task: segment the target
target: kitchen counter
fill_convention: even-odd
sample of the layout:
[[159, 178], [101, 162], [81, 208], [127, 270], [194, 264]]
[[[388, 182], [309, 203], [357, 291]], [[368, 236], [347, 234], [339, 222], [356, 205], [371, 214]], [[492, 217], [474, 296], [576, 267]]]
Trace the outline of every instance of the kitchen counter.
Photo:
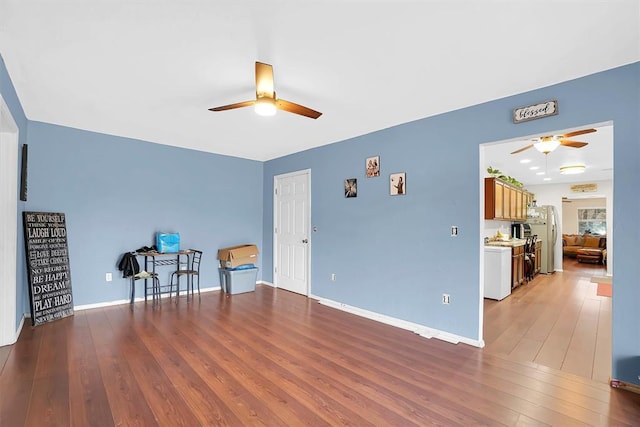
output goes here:
[[489, 246], [510, 247], [516, 247], [523, 246], [527, 240], [523, 239], [510, 239], [512, 240], [504, 241], [492, 241], [485, 243], [485, 246]]

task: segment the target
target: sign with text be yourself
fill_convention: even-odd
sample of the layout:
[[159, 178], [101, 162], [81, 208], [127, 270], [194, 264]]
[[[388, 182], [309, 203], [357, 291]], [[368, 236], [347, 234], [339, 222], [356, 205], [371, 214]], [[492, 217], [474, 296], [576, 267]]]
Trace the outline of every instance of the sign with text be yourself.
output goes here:
[[36, 326], [65, 317], [73, 315], [74, 310], [71, 283], [65, 214], [48, 212], [23, 212], [24, 235], [30, 299], [32, 325]]

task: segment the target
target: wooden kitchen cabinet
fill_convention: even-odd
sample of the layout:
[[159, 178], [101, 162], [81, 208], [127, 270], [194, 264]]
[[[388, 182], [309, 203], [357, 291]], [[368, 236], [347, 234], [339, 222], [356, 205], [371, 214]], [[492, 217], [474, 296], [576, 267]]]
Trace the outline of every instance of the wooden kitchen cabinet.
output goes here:
[[498, 180], [488, 181], [485, 177], [485, 219], [505, 219], [504, 208], [504, 183]]
[[534, 273], [537, 274], [539, 273], [541, 269], [542, 251], [542, 241], [538, 240], [537, 240], [535, 244], [535, 260]]
[[518, 209], [517, 202], [517, 194], [518, 190], [515, 189], [510, 187], [510, 212], [509, 219], [512, 220], [517, 220], [519, 219], [517, 213]]
[[521, 221], [526, 220], [527, 206], [533, 196], [523, 190], [496, 178], [485, 178], [485, 219], [490, 220]]
[[524, 245], [512, 247], [511, 274], [511, 285], [512, 289], [516, 288], [524, 283], [524, 262], [525, 256], [524, 249]]
[[523, 207], [523, 191], [519, 189], [517, 190], [516, 191], [516, 211], [515, 215], [516, 219], [520, 220], [524, 220], [523, 214], [526, 210], [527, 209]]

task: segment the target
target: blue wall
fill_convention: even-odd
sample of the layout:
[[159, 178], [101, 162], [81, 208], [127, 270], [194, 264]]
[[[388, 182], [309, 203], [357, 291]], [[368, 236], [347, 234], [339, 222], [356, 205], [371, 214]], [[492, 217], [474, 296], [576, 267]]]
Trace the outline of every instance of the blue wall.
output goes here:
[[[615, 136], [614, 242], [615, 262], [613, 268], [616, 286], [613, 320], [613, 377], [638, 384], [640, 345], [640, 287], [638, 283], [640, 268], [632, 249], [640, 241], [638, 189], [640, 185], [639, 124], [640, 62], [553, 86], [432, 117], [266, 162], [264, 170], [264, 199], [263, 278], [272, 281], [273, 179], [275, 175], [309, 168], [312, 172], [312, 225], [319, 228], [312, 236], [311, 287], [314, 295], [449, 332], [475, 340], [479, 339], [479, 261], [480, 257], [479, 144], [613, 120]], [[557, 98], [560, 115], [516, 125], [511, 122], [511, 111], [515, 108]], [[406, 196], [389, 196], [389, 173], [406, 172]], [[381, 155], [381, 177], [365, 179], [364, 158]], [[358, 178], [358, 198], [345, 199], [343, 192], [343, 179]], [[451, 225], [458, 225], [460, 236], [454, 239], [449, 236]], [[441, 295], [446, 292], [451, 295], [451, 305], [441, 305]], [[331, 273], [337, 274], [337, 281], [330, 282]]]
[[[182, 248], [197, 248], [204, 251], [200, 286], [219, 286], [216, 257], [218, 248], [245, 243], [255, 243], [261, 246], [262, 228], [262, 163], [248, 160], [182, 149], [36, 122], [29, 122], [29, 196], [24, 210], [62, 212], [66, 215], [74, 304], [79, 305], [126, 299], [129, 282], [120, 277], [116, 267], [121, 253], [154, 244], [155, 232], [180, 232]], [[114, 282], [105, 282], [105, 272], [114, 272]], [[167, 283], [168, 277], [161, 277], [161, 282]]]

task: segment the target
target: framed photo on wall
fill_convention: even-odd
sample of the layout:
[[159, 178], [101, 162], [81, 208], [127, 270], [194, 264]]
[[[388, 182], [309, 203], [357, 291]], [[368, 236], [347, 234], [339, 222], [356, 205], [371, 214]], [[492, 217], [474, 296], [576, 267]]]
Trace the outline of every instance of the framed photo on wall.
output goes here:
[[346, 198], [350, 198], [357, 197], [357, 179], [353, 178], [351, 179], [345, 179], [344, 184], [344, 193]]
[[365, 165], [366, 171], [366, 178], [376, 177], [380, 177], [380, 156], [374, 156], [366, 159]]
[[406, 175], [405, 171], [400, 173], [394, 173], [390, 175], [390, 195], [406, 195]]

